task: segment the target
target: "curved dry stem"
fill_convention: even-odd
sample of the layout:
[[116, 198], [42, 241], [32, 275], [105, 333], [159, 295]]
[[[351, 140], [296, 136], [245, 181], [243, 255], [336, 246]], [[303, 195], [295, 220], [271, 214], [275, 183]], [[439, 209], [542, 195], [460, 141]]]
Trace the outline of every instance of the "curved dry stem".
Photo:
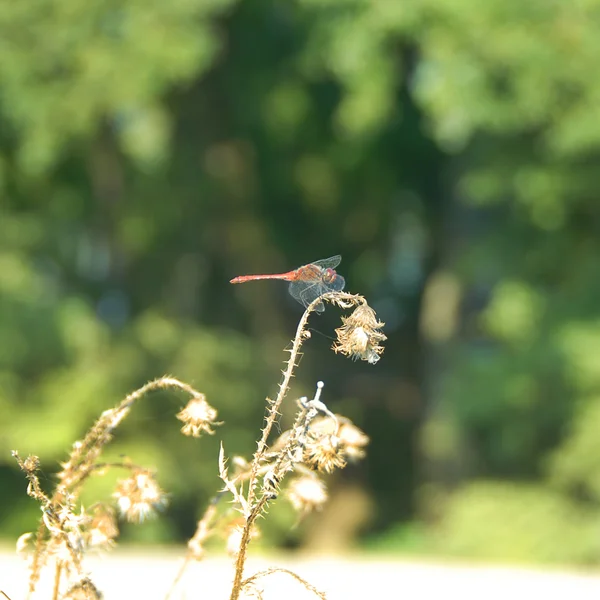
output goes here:
[[[100, 455], [104, 447], [112, 438], [112, 433], [129, 413], [134, 403], [153, 390], [175, 388], [187, 393], [196, 398], [202, 395], [192, 387], [174, 378], [166, 376], [149, 382], [126, 397], [115, 407], [104, 412], [80, 442], [75, 443], [69, 458], [58, 475], [60, 483], [49, 499], [43, 496], [36, 479], [28, 475], [32, 488], [42, 497], [46, 498], [46, 512], [56, 515], [67, 500], [71, 504], [76, 500], [79, 490], [87, 478], [97, 469], [95, 462]], [[36, 533], [35, 547], [30, 572], [28, 598], [34, 593], [44, 561], [45, 549], [44, 539], [49, 529], [42, 519]], [[57, 532], [50, 532], [51, 537], [57, 537]]]
[[60, 581], [62, 573], [62, 568], [63, 566], [61, 561], [57, 561], [55, 573], [54, 586], [52, 600], [57, 600], [59, 596], [60, 585]]
[[242, 590], [249, 585], [255, 582], [259, 578], [268, 576], [280, 572], [289, 575], [304, 586], [308, 590], [323, 600], [327, 600], [325, 593], [319, 591], [312, 585], [297, 574], [290, 570], [283, 568], [274, 567], [256, 573], [242, 582]]
[[101, 453], [102, 449], [112, 438], [112, 433], [129, 413], [134, 403], [152, 391], [160, 389], [176, 388], [184, 391], [194, 397], [201, 397], [200, 393], [191, 386], [171, 377], [165, 376], [149, 382], [126, 397], [115, 408], [105, 411], [81, 441], [74, 444], [73, 450], [58, 477], [61, 482], [53, 496], [53, 500], [57, 500], [67, 493], [73, 494], [81, 485], [89, 474], [89, 467]]
[[172, 597], [175, 590], [182, 578], [189, 564], [195, 559], [199, 560], [199, 555], [202, 551], [203, 543], [213, 534], [214, 526], [211, 525], [217, 514], [217, 510], [216, 505], [220, 496], [217, 496], [209, 505], [201, 519], [198, 522], [196, 531], [188, 543], [188, 551], [172, 584], [166, 596], [166, 600]]

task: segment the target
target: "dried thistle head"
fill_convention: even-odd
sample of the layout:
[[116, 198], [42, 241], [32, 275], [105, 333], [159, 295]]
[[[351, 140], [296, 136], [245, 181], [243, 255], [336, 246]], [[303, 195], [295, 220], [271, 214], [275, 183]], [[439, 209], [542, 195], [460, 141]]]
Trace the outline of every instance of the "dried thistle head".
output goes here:
[[40, 458], [34, 455], [29, 455], [22, 463], [22, 467], [25, 472], [29, 474], [33, 474], [39, 469], [40, 465]]
[[69, 588], [63, 597], [66, 600], [100, 600], [104, 597], [99, 590], [98, 590], [89, 578], [85, 577], [73, 585]]
[[301, 476], [291, 481], [287, 491], [287, 495], [293, 507], [300, 513], [305, 514], [313, 510], [321, 508], [328, 498], [325, 485], [321, 480], [314, 476]]
[[319, 417], [313, 420], [310, 426], [310, 432], [314, 435], [332, 435], [336, 437], [343, 448], [344, 456], [352, 461], [360, 459], [365, 456], [365, 448], [368, 444], [370, 440], [368, 436], [349, 419], [341, 415], [335, 414], [336, 421], [326, 417]]
[[338, 436], [341, 442], [344, 447], [346, 456], [352, 460], [362, 459], [365, 455], [365, 451], [364, 449], [371, 439], [348, 419], [343, 420], [338, 431]]
[[62, 504], [49, 507], [43, 511], [42, 520], [50, 535], [49, 552], [57, 556], [60, 561], [66, 565], [78, 562], [86, 547], [85, 540], [85, 529], [89, 522], [89, 518], [82, 506], [78, 515], [74, 511], [73, 497], [67, 496]]
[[322, 472], [330, 473], [337, 468], [343, 468], [346, 464], [344, 448], [337, 435], [330, 434], [320, 435], [314, 432], [309, 432], [306, 438], [303, 455], [303, 463]]
[[155, 512], [163, 508], [167, 503], [166, 494], [162, 491], [152, 475], [146, 471], [139, 470], [134, 472], [130, 478], [119, 481], [117, 488], [113, 495], [117, 500], [117, 504], [120, 512], [129, 522], [142, 522], [144, 519], [155, 516]]
[[177, 418], [183, 422], [184, 424], [181, 430], [184, 435], [198, 437], [203, 432], [210, 434], [214, 434], [213, 426], [218, 424], [215, 420], [217, 416], [217, 410], [210, 405], [206, 400], [204, 394], [198, 394], [188, 402], [188, 404], [177, 414]]
[[118, 537], [119, 533], [115, 512], [113, 508], [105, 504], [98, 504], [93, 509], [93, 514], [88, 531], [88, 543], [90, 547], [105, 548], [111, 548], [115, 543], [115, 539]]
[[373, 364], [377, 363], [384, 349], [380, 344], [387, 338], [380, 330], [384, 326], [383, 322], [378, 321], [374, 310], [365, 302], [357, 307], [349, 317], [342, 317], [343, 326], [336, 330], [337, 339], [333, 346], [333, 351], [352, 357], [353, 360], [360, 359]]

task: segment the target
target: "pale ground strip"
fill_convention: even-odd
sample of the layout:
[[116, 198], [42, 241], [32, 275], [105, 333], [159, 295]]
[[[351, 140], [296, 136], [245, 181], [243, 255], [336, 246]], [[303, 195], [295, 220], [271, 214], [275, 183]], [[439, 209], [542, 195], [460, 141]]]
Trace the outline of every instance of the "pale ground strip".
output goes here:
[[[414, 599], [459, 598], [463, 600], [513, 600], [537, 598], [548, 600], [571, 598], [582, 600], [600, 599], [600, 572], [587, 574], [564, 571], [547, 571], [500, 567], [418, 562], [386, 559], [317, 557], [299, 558], [283, 555], [249, 560], [246, 575], [273, 566], [291, 569], [327, 595], [328, 600]], [[102, 557], [90, 557], [86, 564], [106, 600], [137, 599], [163, 599], [178, 568], [178, 557], [169, 551], [144, 555], [122, 552]], [[193, 564], [172, 600], [208, 599], [227, 600], [232, 573], [231, 562], [225, 558], [216, 558]], [[0, 553], [0, 588], [13, 600], [22, 600], [25, 596], [27, 574], [25, 562], [8, 551]], [[298, 583], [283, 573], [262, 580], [265, 600], [303, 600], [317, 597], [304, 591]], [[50, 598], [48, 581], [44, 581], [36, 598]]]

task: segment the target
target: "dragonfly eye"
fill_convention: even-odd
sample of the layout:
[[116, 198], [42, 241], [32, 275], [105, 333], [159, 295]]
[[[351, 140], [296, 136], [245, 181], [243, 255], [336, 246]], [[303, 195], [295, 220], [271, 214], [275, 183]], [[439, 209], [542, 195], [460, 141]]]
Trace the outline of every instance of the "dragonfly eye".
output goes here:
[[332, 282], [335, 279], [336, 275], [335, 271], [329, 268], [324, 271], [322, 278], [323, 282], [328, 284]]

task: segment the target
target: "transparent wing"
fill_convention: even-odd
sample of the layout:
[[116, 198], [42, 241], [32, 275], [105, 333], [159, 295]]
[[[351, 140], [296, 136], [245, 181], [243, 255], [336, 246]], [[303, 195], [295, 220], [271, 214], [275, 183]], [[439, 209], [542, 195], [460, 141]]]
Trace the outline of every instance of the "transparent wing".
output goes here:
[[[306, 308], [315, 300], [328, 291], [321, 282], [294, 281], [289, 285], [289, 293]], [[322, 302], [321, 302], [316, 305], [315, 310], [318, 312], [323, 312], [325, 308]]]
[[336, 274], [335, 278], [330, 282], [326, 284], [328, 289], [327, 291], [332, 291], [339, 292], [343, 290], [345, 286], [345, 279], [340, 274]]
[[336, 255], [329, 258], [319, 260], [309, 263], [317, 266], [323, 269], [327, 269], [329, 268], [334, 269], [340, 264], [342, 259], [341, 255]]

